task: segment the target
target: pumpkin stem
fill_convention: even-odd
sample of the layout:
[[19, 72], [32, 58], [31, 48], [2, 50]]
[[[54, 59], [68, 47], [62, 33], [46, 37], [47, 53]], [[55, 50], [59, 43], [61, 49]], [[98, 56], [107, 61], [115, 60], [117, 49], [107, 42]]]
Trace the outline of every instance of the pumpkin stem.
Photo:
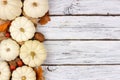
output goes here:
[[10, 50], [10, 48], [7, 48], [6, 51], [9, 52]]
[[32, 57], [32, 59], [34, 59], [35, 53], [36, 52], [32, 52], [30, 53]]
[[27, 77], [23, 76], [22, 75], [21, 80], [26, 80], [26, 78]]
[[34, 6], [32, 7], [37, 7], [39, 5], [35, 2], [34, 1], [32, 5]]
[[20, 28], [20, 30], [21, 32], [25, 32], [24, 28]]
[[7, 4], [7, 0], [4, 0], [3, 3], [5, 6]]

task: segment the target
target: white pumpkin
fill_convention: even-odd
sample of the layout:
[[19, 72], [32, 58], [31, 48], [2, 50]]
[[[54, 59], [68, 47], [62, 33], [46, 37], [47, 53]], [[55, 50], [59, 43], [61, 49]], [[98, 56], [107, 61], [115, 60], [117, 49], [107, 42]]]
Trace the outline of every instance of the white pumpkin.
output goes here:
[[24, 1], [24, 5], [23, 9], [26, 15], [30, 17], [37, 18], [41, 17], [45, 15], [45, 13], [47, 13], [49, 8], [48, 5], [48, 0], [26, 0]]
[[12, 80], [36, 80], [36, 75], [35, 71], [31, 68], [26, 66], [21, 66], [23, 67], [18, 67], [17, 69], [13, 71], [12, 76]]
[[0, 61], [0, 80], [9, 80], [11, 75], [11, 73], [9, 67], [7, 63], [3, 61]]
[[22, 10], [21, 7], [22, 9], [22, 4], [21, 0], [0, 0], [0, 18], [4, 20], [13, 20], [14, 19], [21, 14]]
[[11, 39], [7, 39], [2, 41], [1, 40], [0, 49], [0, 56], [2, 60], [10, 61], [15, 59], [19, 54], [19, 50], [20, 48], [18, 44], [14, 41]]
[[20, 51], [20, 57], [26, 65], [28, 65], [32, 67], [40, 66], [46, 58], [46, 52], [43, 44], [40, 42], [36, 40], [32, 40], [34, 41], [30, 40], [28, 41], [27, 41], [21, 46]]
[[36, 31], [34, 24], [29, 20], [25, 17], [19, 17], [17, 18], [11, 23], [10, 30], [9, 30], [12, 38], [18, 42], [26, 41], [30, 39], [34, 36], [34, 34]]

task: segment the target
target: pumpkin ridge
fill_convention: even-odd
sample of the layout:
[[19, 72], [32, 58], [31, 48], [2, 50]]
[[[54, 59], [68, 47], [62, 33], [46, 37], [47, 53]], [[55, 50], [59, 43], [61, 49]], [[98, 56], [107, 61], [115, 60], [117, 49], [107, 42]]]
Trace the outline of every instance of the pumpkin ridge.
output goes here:
[[[17, 1], [13, 0], [4, 0], [0, 1], [0, 10], [1, 8], [0, 13], [0, 19], [7, 20], [12, 20], [16, 18], [18, 15], [19, 17], [22, 11], [21, 8], [22, 8], [22, 4], [21, 0], [15, 0]], [[18, 5], [13, 5], [13, 4], [17, 4]], [[13, 14], [10, 13], [12, 12]], [[14, 12], [15, 13], [13, 13], [13, 12]]]

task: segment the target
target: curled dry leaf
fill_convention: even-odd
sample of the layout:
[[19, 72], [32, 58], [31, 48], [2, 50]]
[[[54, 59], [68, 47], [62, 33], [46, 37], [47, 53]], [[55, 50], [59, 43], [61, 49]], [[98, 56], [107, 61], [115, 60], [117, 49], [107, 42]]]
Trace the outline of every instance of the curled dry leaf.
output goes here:
[[41, 66], [40, 66], [36, 68], [34, 68], [34, 69], [36, 73], [37, 79], [38, 80], [45, 80], [45, 79], [43, 75], [43, 71]]
[[36, 32], [35, 35], [35, 39], [40, 41], [41, 42], [45, 41], [45, 38], [43, 34], [39, 32]]
[[17, 43], [21, 46], [26, 42], [24, 41], [20, 42]]
[[5, 20], [1, 20], [0, 18], [0, 25], [6, 22]]
[[5, 36], [5, 32], [0, 32], [0, 42], [5, 39], [7, 39]]
[[8, 61], [10, 68], [11, 72], [12, 71], [16, 69], [17, 65], [15, 61], [13, 60], [9, 62]]
[[5, 37], [10, 38], [11, 37], [9, 32], [6, 32], [5, 35]]
[[23, 15], [33, 22], [36, 26], [37, 24], [39, 20], [40, 19], [30, 17], [25, 14], [25, 12], [23, 12]]
[[4, 32], [7, 31], [8, 28], [11, 22], [12, 21], [8, 21], [0, 25], [0, 32]]
[[16, 58], [15, 60], [17, 64], [18, 68], [19, 67], [23, 66], [23, 63], [21, 59], [20, 58]]
[[48, 12], [42, 17], [41, 18], [39, 22], [41, 25], [45, 25], [46, 24], [51, 20], [49, 16], [49, 12]]

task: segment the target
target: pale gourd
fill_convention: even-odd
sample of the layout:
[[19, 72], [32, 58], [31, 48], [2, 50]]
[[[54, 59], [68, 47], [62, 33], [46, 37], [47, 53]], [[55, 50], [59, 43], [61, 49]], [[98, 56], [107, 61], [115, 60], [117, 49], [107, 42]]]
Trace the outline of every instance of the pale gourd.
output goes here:
[[10, 39], [6, 39], [6, 40], [1, 41], [0, 46], [0, 58], [3, 60], [9, 61], [13, 60], [19, 55], [19, 51], [20, 47], [19, 46], [14, 40]]
[[10, 80], [36, 80], [36, 74], [34, 70], [30, 67], [24, 66], [20, 67], [17, 68], [17, 69], [13, 71], [12, 75], [12, 79]]
[[0, 80], [10, 80], [11, 73], [9, 67], [7, 63], [3, 61], [0, 61]]
[[7, 20], [13, 20], [14, 19], [22, 13], [22, 9], [20, 8], [22, 8], [22, 4], [21, 0], [0, 0], [0, 19]]
[[30, 41], [27, 41], [21, 46], [20, 51], [20, 57], [25, 64], [31, 67], [34, 67], [39, 66], [43, 63], [46, 58], [46, 53], [43, 43], [40, 42], [36, 40], [31, 41], [33, 40], [28, 40]]
[[24, 11], [27, 16], [34, 18], [38, 18], [43, 16], [47, 13], [49, 8], [48, 4], [48, 0], [25, 0], [24, 3], [23, 11]]
[[29, 20], [25, 17], [19, 17], [17, 18], [12, 22], [9, 30], [12, 38], [18, 42], [26, 41], [30, 39], [34, 36], [34, 34], [36, 31], [34, 24]]

